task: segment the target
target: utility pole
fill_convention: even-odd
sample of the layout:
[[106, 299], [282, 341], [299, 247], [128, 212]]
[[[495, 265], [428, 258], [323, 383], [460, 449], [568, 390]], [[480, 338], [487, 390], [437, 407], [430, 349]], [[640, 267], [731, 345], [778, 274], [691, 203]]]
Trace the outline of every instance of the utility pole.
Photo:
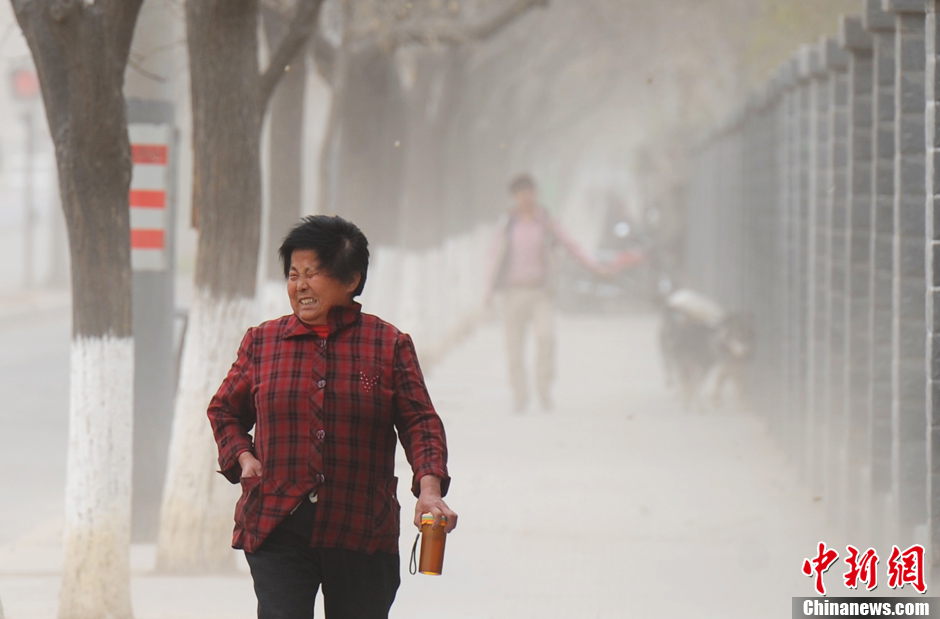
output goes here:
[[125, 79], [128, 127], [133, 163], [130, 197], [131, 257], [133, 273], [133, 330], [136, 342], [134, 391], [133, 538], [138, 541], [151, 541], [156, 535], [176, 388], [175, 281], [175, 171], [179, 162], [176, 114], [180, 68], [186, 66], [182, 10], [168, 0], [149, 0], [143, 3], [138, 20]]

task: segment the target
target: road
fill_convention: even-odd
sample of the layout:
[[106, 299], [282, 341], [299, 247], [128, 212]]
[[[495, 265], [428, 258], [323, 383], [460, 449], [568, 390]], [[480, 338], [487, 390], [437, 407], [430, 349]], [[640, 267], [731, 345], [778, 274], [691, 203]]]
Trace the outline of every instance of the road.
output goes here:
[[63, 497], [69, 397], [69, 342], [72, 312], [68, 306], [52, 304], [29, 312], [8, 313], [0, 323], [0, 425], [4, 439], [0, 455], [0, 470], [4, 471], [3, 496], [0, 502], [0, 547], [31, 532], [57, 526], [63, 506]]
[[[453, 481], [449, 504], [462, 515], [459, 527], [448, 540], [443, 577], [411, 576], [405, 570], [414, 530], [406, 523], [401, 540], [403, 582], [391, 617], [433, 616], [446, 618], [729, 617], [790, 617], [790, 595], [811, 595], [811, 583], [798, 569], [818, 539], [834, 532], [824, 523], [823, 508], [801, 484], [757, 415], [740, 412], [685, 413], [664, 389], [655, 348], [655, 318], [649, 314], [564, 318], [559, 323], [559, 377], [554, 412], [510, 413], [500, 330], [496, 324], [485, 324], [429, 373], [428, 384], [448, 431]], [[54, 520], [61, 509], [65, 437], [67, 318], [52, 314], [0, 327], [2, 394], [17, 406], [3, 408], [7, 449], [0, 451], [0, 464], [7, 473], [0, 525], [0, 595], [9, 619], [54, 618], [59, 552]], [[244, 572], [229, 577], [175, 578], [152, 574], [152, 546], [133, 547], [135, 613], [138, 619], [248, 619], [255, 615], [250, 580]], [[413, 503], [402, 488], [403, 520], [407, 523]], [[410, 476], [400, 457], [398, 476]], [[839, 584], [834, 569], [829, 584]]]

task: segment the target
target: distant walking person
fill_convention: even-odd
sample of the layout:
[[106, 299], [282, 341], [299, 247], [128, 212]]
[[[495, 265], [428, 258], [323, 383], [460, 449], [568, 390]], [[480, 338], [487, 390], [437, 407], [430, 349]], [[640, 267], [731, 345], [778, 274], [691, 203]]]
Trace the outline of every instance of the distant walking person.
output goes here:
[[555, 336], [553, 290], [554, 261], [553, 256], [555, 248], [560, 245], [583, 266], [599, 274], [608, 274], [611, 270], [598, 264], [583, 252], [539, 203], [535, 181], [529, 174], [520, 174], [508, 185], [513, 205], [508, 217], [500, 226], [487, 292], [488, 298], [496, 291], [503, 292], [505, 329], [510, 381], [516, 412], [523, 412], [529, 403], [524, 358], [526, 331], [531, 324], [534, 331], [536, 349], [535, 384], [539, 403], [544, 410], [551, 410], [553, 403], [551, 390], [555, 371]]
[[386, 619], [400, 582], [399, 561], [400, 506], [396, 497], [395, 457], [396, 439], [401, 442], [414, 475], [408, 487], [417, 499], [414, 521], [417, 527], [424, 512], [445, 519], [448, 532], [457, 524], [457, 516], [442, 499], [448, 490], [447, 449], [443, 425], [430, 400], [410, 335], [366, 312], [352, 299], [364, 290], [369, 256], [367, 240], [358, 227], [338, 217], [311, 216], [291, 230], [279, 249], [292, 313], [248, 329], [231, 368], [207, 409], [218, 447], [221, 473], [232, 483], [241, 483], [242, 494], [235, 508], [233, 547], [244, 549], [254, 583], [259, 619], [312, 619], [317, 591], [322, 587], [326, 619]]

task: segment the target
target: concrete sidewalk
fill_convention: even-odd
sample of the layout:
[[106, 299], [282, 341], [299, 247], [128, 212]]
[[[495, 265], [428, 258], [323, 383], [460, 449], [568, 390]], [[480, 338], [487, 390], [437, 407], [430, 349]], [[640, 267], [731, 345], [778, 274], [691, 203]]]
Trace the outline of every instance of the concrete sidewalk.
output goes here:
[[[800, 483], [757, 416], [735, 412], [696, 414], [682, 413], [673, 397], [664, 391], [655, 344], [655, 318], [646, 314], [621, 317], [564, 317], [559, 320], [559, 375], [554, 412], [510, 413], [501, 331], [496, 324], [485, 325], [435, 368], [427, 381], [447, 427], [454, 481], [448, 502], [461, 516], [460, 526], [448, 540], [444, 577], [409, 576], [406, 562], [415, 530], [407, 523], [402, 534], [402, 584], [392, 616], [457, 618], [718, 617], [790, 617], [790, 595], [812, 595], [812, 581], [799, 573], [802, 559], [813, 553], [817, 541], [836, 534], [823, 522], [823, 508]], [[255, 615], [251, 583], [245, 571], [228, 577], [184, 578], [153, 575], [153, 547], [139, 546], [132, 551], [134, 604], [136, 619], [249, 619]], [[0, 596], [8, 619], [43, 619], [55, 617], [60, 557], [57, 526], [53, 521], [0, 548]], [[408, 523], [414, 504], [401, 483], [402, 521]], [[828, 587], [845, 594], [835, 567], [826, 578]], [[399, 458], [399, 477], [410, 477], [403, 456]]]

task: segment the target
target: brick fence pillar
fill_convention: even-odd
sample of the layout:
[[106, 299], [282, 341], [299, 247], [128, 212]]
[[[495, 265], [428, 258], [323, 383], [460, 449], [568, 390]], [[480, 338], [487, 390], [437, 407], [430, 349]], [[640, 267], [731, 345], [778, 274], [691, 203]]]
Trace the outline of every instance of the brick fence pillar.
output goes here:
[[788, 457], [795, 462], [798, 453], [796, 440], [798, 425], [799, 391], [794, 372], [799, 334], [796, 330], [793, 292], [798, 263], [796, 257], [798, 240], [794, 234], [796, 178], [798, 168], [795, 155], [798, 141], [798, 66], [793, 59], [784, 65], [781, 78], [782, 82], [777, 122], [780, 140], [777, 146], [780, 154], [778, 164], [780, 183], [779, 197], [781, 248], [780, 265], [783, 296], [777, 326], [782, 338], [781, 342], [783, 394], [782, 403], [781, 440]]
[[808, 420], [807, 427], [813, 452], [811, 469], [817, 472], [811, 477], [814, 494], [823, 496], [827, 487], [827, 459], [824, 454], [828, 446], [828, 301], [829, 294], [828, 249], [828, 212], [826, 207], [828, 192], [829, 138], [830, 75], [825, 67], [822, 46], [815, 46], [810, 56], [811, 70], [811, 120], [808, 207], [807, 217], [808, 263], [807, 269], [808, 349], [807, 377], [808, 397], [807, 410]]
[[875, 533], [889, 536], [890, 500], [892, 492], [892, 441], [891, 404], [893, 397], [892, 372], [892, 340], [893, 304], [892, 300], [893, 254], [894, 148], [895, 26], [893, 17], [882, 10], [880, 0], [866, 0], [864, 25], [873, 36], [873, 89], [872, 184], [872, 226], [870, 271], [871, 275], [871, 398], [872, 406], [871, 429], [871, 482], [873, 529]]
[[794, 383], [792, 374], [795, 338], [792, 328], [792, 279], [794, 275], [792, 223], [794, 215], [793, 205], [794, 147], [796, 132], [794, 125], [795, 93], [797, 83], [794, 62], [790, 61], [780, 67], [775, 80], [771, 118], [774, 140], [767, 146], [775, 152], [773, 174], [775, 178], [775, 215], [772, 232], [776, 250], [772, 258], [771, 281], [780, 282], [774, 287], [772, 326], [775, 336], [773, 348], [776, 358], [774, 379], [777, 383], [775, 408], [772, 428], [791, 461], [795, 461], [794, 439], [796, 403]]
[[825, 472], [826, 486], [824, 491], [828, 513], [837, 521], [844, 512], [846, 503], [845, 465], [847, 458], [845, 411], [846, 387], [845, 329], [846, 287], [847, 208], [846, 201], [847, 191], [848, 157], [847, 153], [848, 55], [834, 39], [827, 38], [820, 41], [820, 53], [824, 71], [828, 73], [826, 83], [828, 100], [824, 162], [822, 170], [822, 198], [817, 209], [819, 267], [824, 271], [817, 283], [820, 303], [816, 305], [823, 315], [820, 322], [826, 380], [823, 390], [823, 409], [826, 421], [822, 429], [827, 443]]
[[896, 509], [899, 541], [904, 544], [923, 539], [926, 534], [926, 466], [926, 375], [925, 258], [926, 220], [924, 209], [926, 199], [925, 172], [925, 67], [926, 63], [925, 32], [925, 2], [921, 0], [884, 0], [883, 8], [895, 13], [895, 67], [894, 272], [893, 370], [894, 397], [892, 402], [894, 483], [896, 488]]
[[871, 380], [871, 290], [870, 281], [871, 199], [873, 75], [873, 38], [864, 28], [860, 17], [844, 17], [840, 23], [840, 43], [849, 54], [848, 74], [847, 151], [850, 160], [847, 172], [846, 195], [847, 212], [845, 225], [848, 236], [844, 260], [849, 265], [844, 323], [847, 336], [844, 350], [847, 368], [846, 385], [847, 399], [845, 412], [847, 456], [845, 485], [848, 511], [842, 519], [852, 536], [868, 536], [870, 529], [870, 500], [871, 450], [859, 447], [871, 444], [871, 394], [868, 386]]
[[809, 237], [810, 161], [813, 131], [812, 61], [813, 49], [808, 46], [802, 46], [795, 59], [795, 72], [796, 86], [792, 97], [794, 142], [791, 149], [793, 168], [791, 176], [790, 210], [791, 214], [790, 226], [792, 269], [790, 284], [790, 305], [792, 344], [791, 369], [795, 407], [792, 412], [798, 420], [795, 439], [800, 457], [799, 466], [801, 476], [807, 480], [811, 479], [811, 451], [812, 441], [809, 376], [807, 369], [810, 362], [809, 343], [809, 271], [810, 241]]
[[798, 142], [795, 147], [798, 167], [795, 174], [793, 231], [797, 256], [793, 289], [795, 330], [798, 335], [795, 374], [798, 384], [798, 398], [801, 404], [797, 412], [800, 418], [802, 454], [800, 468], [803, 478], [810, 483], [814, 492], [821, 493], [822, 489], [813, 470], [815, 464], [816, 442], [812, 371], [814, 362], [812, 341], [813, 299], [814, 238], [813, 211], [815, 180], [816, 128], [816, 82], [814, 78], [817, 50], [812, 46], [802, 46], [799, 55], [799, 82], [797, 108]]
[[940, 102], [940, 55], [940, 0], [928, 0], [926, 24], [926, 66], [925, 85], [926, 105], [925, 142], [926, 150], [926, 237], [928, 252], [925, 260], [927, 292], [926, 297], [927, 355], [929, 384], [926, 391], [927, 403], [927, 417], [928, 495], [927, 502], [929, 529], [928, 533], [929, 545], [928, 553], [934, 566], [940, 565], [940, 305], [940, 224], [935, 210], [940, 206]]

